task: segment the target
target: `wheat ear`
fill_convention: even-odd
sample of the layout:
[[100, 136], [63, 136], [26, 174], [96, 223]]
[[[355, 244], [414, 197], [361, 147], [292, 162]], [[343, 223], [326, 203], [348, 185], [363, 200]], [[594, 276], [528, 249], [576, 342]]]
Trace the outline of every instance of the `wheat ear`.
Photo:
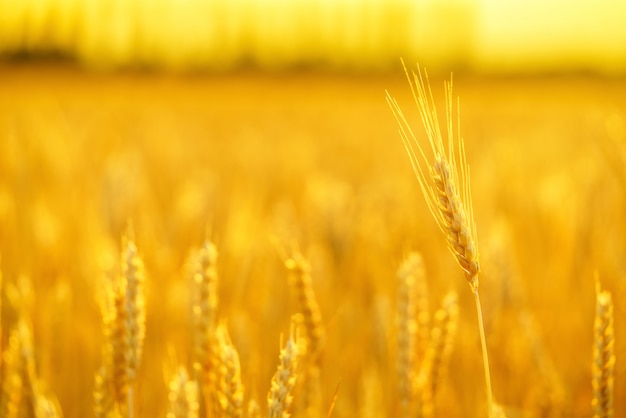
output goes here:
[[396, 100], [387, 91], [387, 101], [399, 125], [399, 132], [429, 209], [445, 237], [450, 251], [462, 269], [474, 296], [477, 313], [483, 360], [489, 417], [493, 418], [493, 403], [486, 341], [478, 291], [480, 268], [477, 237], [471, 201], [470, 178], [469, 167], [466, 160], [464, 142], [460, 135], [460, 125], [457, 118], [456, 130], [453, 119], [452, 80], [445, 84], [447, 140], [445, 144], [442, 135], [432, 93], [427, 74], [419, 69], [410, 76], [405, 66], [406, 73], [414, 99], [417, 105], [429, 144], [429, 157], [424, 148], [417, 139]]
[[299, 252], [295, 252], [292, 256], [284, 261], [289, 275], [289, 281], [294, 291], [304, 324], [303, 324], [307, 342], [307, 356], [319, 363], [325, 330], [322, 321], [321, 312], [315, 296], [312, 283], [310, 264], [305, 259]]
[[93, 393], [94, 407], [94, 414], [96, 418], [107, 418], [114, 405], [111, 395], [111, 381], [108, 369], [103, 364], [97, 371], [94, 378], [94, 389]]
[[454, 339], [456, 334], [459, 310], [456, 293], [453, 292], [446, 295], [443, 301], [442, 308], [435, 313], [431, 335], [430, 359], [431, 367], [431, 389], [433, 398], [437, 395], [439, 387], [444, 383], [446, 376], [449, 358], [452, 352]]
[[298, 345], [295, 327], [292, 325], [290, 335], [280, 353], [279, 358], [279, 364], [276, 372], [271, 381], [271, 387], [268, 396], [268, 418], [289, 418], [288, 411], [293, 400], [292, 391], [296, 383], [298, 355]]
[[[2, 396], [0, 402], [0, 416], [11, 418], [20, 416], [21, 414], [30, 415], [34, 415], [32, 394], [29, 390], [29, 366], [26, 361], [30, 361], [32, 353], [29, 354], [30, 331], [25, 321], [21, 318], [9, 335], [7, 350], [3, 354], [4, 366], [2, 388]], [[24, 411], [27, 406], [30, 410]]]
[[299, 399], [297, 410], [304, 409], [307, 416], [319, 416], [321, 412], [321, 360], [325, 331], [319, 306], [313, 288], [310, 265], [300, 252], [294, 251], [293, 255], [285, 261], [290, 283], [297, 302], [297, 308], [301, 314], [293, 317], [301, 320], [305, 336], [301, 341], [306, 347], [300, 350], [300, 356], [306, 366], [301, 368], [301, 377], [298, 384], [299, 388], [298, 392], [302, 395]]
[[96, 413], [106, 414], [109, 401], [106, 394], [107, 389], [110, 389], [112, 402], [118, 414], [132, 417], [134, 413], [134, 387], [137, 377], [138, 368], [141, 360], [145, 335], [145, 298], [143, 289], [145, 280], [143, 262], [138, 254], [137, 248], [134, 242], [133, 232], [129, 229], [128, 233], [122, 238], [121, 267], [122, 272], [109, 285], [107, 291], [107, 301], [103, 310], [103, 322], [107, 340], [104, 350], [104, 368], [99, 370], [95, 379], [95, 388], [94, 397]]
[[496, 404], [493, 405], [493, 412], [494, 418], [507, 418], [505, 411], [505, 410], [501, 405], [496, 403]]
[[169, 406], [167, 418], [199, 418], [199, 405], [198, 386], [196, 381], [190, 379], [186, 369], [181, 366], [171, 380], [169, 384], [169, 392], [168, 396]]
[[412, 395], [411, 386], [415, 373], [416, 366], [415, 355], [416, 347], [417, 315], [416, 310], [415, 273], [421, 266], [421, 258], [415, 253], [411, 253], [400, 266], [397, 273], [398, 283], [397, 318], [397, 352], [396, 367], [400, 412], [400, 416], [404, 418], [412, 416]]
[[213, 355], [212, 351], [216, 351], [216, 345], [215, 332], [217, 324], [218, 293], [218, 284], [217, 263], [218, 253], [216, 247], [213, 243], [206, 241], [201, 249], [193, 256], [192, 263], [192, 312], [194, 355], [194, 368], [203, 382], [207, 384], [213, 367], [212, 363]]
[[247, 414], [247, 418], [261, 418], [261, 409], [256, 399], [252, 398], [248, 401]]
[[221, 360], [220, 364], [221, 368], [218, 390], [218, 399], [221, 412], [220, 416], [227, 418], [243, 418], [243, 409], [244, 389], [242, 384], [239, 357], [238, 353], [231, 340], [226, 327], [223, 323], [218, 328], [217, 335]]
[[440, 386], [444, 383], [446, 375], [448, 362], [453, 346], [453, 340], [456, 334], [456, 329], [458, 321], [458, 305], [456, 293], [452, 292], [446, 295], [443, 301], [442, 306], [435, 314], [428, 349], [418, 375], [414, 381], [413, 390], [415, 397], [420, 400], [419, 409], [419, 416], [428, 417], [432, 416], [434, 411], [434, 400]]
[[129, 380], [128, 399], [129, 416], [134, 416], [134, 401], [133, 397], [134, 391], [134, 387], [137, 377], [137, 373], [141, 360], [145, 335], [145, 323], [146, 319], [145, 300], [143, 288], [144, 284], [144, 271], [143, 262], [139, 256], [131, 231], [126, 238], [125, 248], [122, 257], [122, 273], [125, 285], [125, 311], [127, 348], [126, 359], [126, 372]]
[[593, 393], [592, 406], [594, 414], [594, 418], [608, 418], [614, 416], [613, 403], [615, 357], [614, 351], [613, 306], [611, 294], [607, 291], [601, 291], [598, 282], [596, 288], [596, 309], [594, 325], [594, 340], [592, 370], [592, 383]]

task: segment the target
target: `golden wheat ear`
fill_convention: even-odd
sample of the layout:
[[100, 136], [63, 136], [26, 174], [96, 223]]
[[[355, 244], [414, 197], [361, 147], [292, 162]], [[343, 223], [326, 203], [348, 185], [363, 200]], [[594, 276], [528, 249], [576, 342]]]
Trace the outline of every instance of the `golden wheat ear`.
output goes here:
[[170, 418], [199, 418], [199, 394], [197, 382], [192, 380], [187, 372], [187, 369], [181, 366], [176, 373], [171, 379], [168, 386], [169, 391], [168, 398], [169, 407], [167, 417]]
[[220, 412], [220, 416], [227, 418], [239, 418], [243, 417], [243, 412], [244, 388], [241, 379], [241, 370], [240, 366], [239, 355], [231, 340], [225, 324], [219, 324], [217, 331], [217, 336], [221, 361], [221, 370], [217, 393]]
[[307, 357], [319, 365], [324, 339], [325, 331], [320, 310], [313, 287], [310, 264], [300, 252], [294, 251], [293, 255], [284, 261], [289, 277], [289, 282], [293, 290], [303, 322], [303, 328], [307, 342]]
[[215, 332], [217, 325], [218, 293], [218, 279], [217, 266], [218, 252], [216, 247], [211, 241], [206, 241], [201, 249], [191, 256], [191, 267], [192, 281], [191, 285], [192, 305], [193, 338], [194, 348], [194, 367], [202, 382], [206, 381], [211, 368], [211, 350], [215, 348]]
[[596, 282], [596, 308], [594, 326], [594, 338], [592, 372], [592, 382], [593, 394], [592, 405], [594, 418], [606, 418], [613, 417], [614, 413], [613, 405], [614, 387], [614, 371], [615, 365], [613, 311], [613, 304], [611, 294], [607, 291], [600, 290], [599, 282]]
[[501, 405], [496, 403], [496, 404], [493, 405], [493, 414], [494, 418], [507, 418], [504, 407]]
[[122, 270], [124, 293], [124, 307], [126, 315], [126, 336], [128, 343], [126, 358], [127, 375], [131, 385], [135, 383], [139, 366], [141, 361], [145, 336], [146, 307], [145, 307], [144, 284], [145, 280], [144, 265], [140, 256], [131, 230], [123, 240], [124, 247], [122, 254]]
[[142, 355], [145, 336], [146, 312], [144, 290], [145, 275], [143, 261], [139, 255], [132, 230], [131, 228], [122, 239], [121, 264], [121, 273], [112, 280], [107, 288], [106, 301], [103, 308], [103, 320], [106, 343], [104, 349], [104, 366], [96, 373], [94, 397], [96, 415], [100, 415], [114, 412], [124, 416], [134, 417], [134, 391]]
[[195, 376], [200, 385], [200, 391], [203, 402], [203, 407], [208, 410], [212, 410], [214, 415], [219, 413], [219, 402], [217, 398], [217, 392], [219, 381], [219, 369], [221, 362], [221, 356], [219, 342], [217, 336], [217, 321], [219, 300], [218, 295], [219, 278], [217, 269], [218, 257], [218, 251], [216, 245], [207, 239], [200, 249], [191, 254], [189, 263], [191, 278], [190, 288], [192, 310], [191, 314], [193, 349], [193, 364]]
[[420, 114], [428, 145], [424, 147], [418, 140], [396, 100], [387, 91], [386, 98], [398, 124], [400, 134], [427, 205], [439, 228], [445, 236], [450, 251], [461, 268], [474, 296], [477, 313], [483, 360], [489, 417], [493, 418], [493, 401], [486, 340], [478, 290], [480, 268], [478, 242], [471, 198], [469, 166], [466, 159], [464, 142], [460, 135], [460, 127], [457, 102], [457, 117], [455, 122], [453, 114], [452, 80], [445, 84], [446, 110], [446, 140], [444, 141], [427, 73], [419, 68], [410, 75], [405, 65], [405, 70], [412, 94]]
[[447, 139], [445, 143], [441, 132], [437, 113], [427, 74], [419, 69], [410, 76], [405, 67], [408, 80], [423, 123], [429, 146], [424, 148], [414, 133], [396, 100], [387, 92], [387, 101], [399, 125], [399, 132], [410, 159], [412, 167], [428, 206], [438, 226], [446, 238], [449, 249], [465, 273], [466, 278], [472, 288], [478, 287], [478, 277], [480, 270], [478, 243], [471, 200], [470, 179], [469, 167], [466, 160], [464, 143], [461, 137], [458, 116], [455, 130], [454, 124], [452, 90], [452, 80], [445, 85], [446, 103]]
[[401, 264], [397, 271], [398, 285], [398, 290], [396, 314], [397, 330], [397, 349], [396, 370], [400, 412], [400, 416], [407, 417], [412, 415], [414, 405], [412, 393], [412, 382], [417, 372], [418, 364], [423, 359], [418, 351], [417, 335], [420, 330], [418, 322], [418, 281], [424, 281], [423, 263], [421, 256], [417, 253], [411, 253]]
[[448, 363], [453, 347], [453, 342], [456, 332], [459, 311], [456, 293], [450, 292], [445, 296], [441, 308], [435, 313], [427, 352], [418, 374], [413, 380], [412, 393], [418, 401], [418, 415], [424, 417], [430, 417], [434, 415], [435, 398], [441, 387], [445, 382]]
[[300, 340], [301, 346], [299, 352], [301, 363], [297, 392], [299, 393], [298, 404], [293, 407], [299, 413], [304, 410], [307, 416], [318, 416], [322, 414], [322, 407], [321, 366], [325, 331], [319, 306], [313, 287], [310, 264], [299, 251], [294, 250], [292, 256], [284, 261], [288, 272], [289, 282], [296, 300], [299, 313], [292, 318], [298, 325], [302, 325], [305, 337]]
[[248, 401], [247, 412], [247, 418], [261, 418], [261, 409], [259, 403], [253, 398], [252, 398]]
[[293, 400], [292, 392], [296, 382], [299, 351], [298, 346], [297, 328], [292, 324], [290, 334], [288, 339], [281, 351], [279, 357], [279, 364], [276, 372], [271, 381], [271, 387], [268, 396], [268, 418], [287, 418], [290, 416], [288, 412]]

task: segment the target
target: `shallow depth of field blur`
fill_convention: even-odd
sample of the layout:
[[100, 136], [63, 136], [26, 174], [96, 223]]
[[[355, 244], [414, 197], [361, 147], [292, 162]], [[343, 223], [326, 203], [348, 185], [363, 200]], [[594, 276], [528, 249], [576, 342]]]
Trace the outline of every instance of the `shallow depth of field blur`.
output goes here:
[[616, 1], [498, 2], [494, 0], [400, 1], [210, 1], [0, 0], [0, 270], [2, 274], [2, 349], [22, 309], [32, 325], [37, 375], [68, 417], [93, 417], [93, 377], [101, 362], [104, 339], [100, 306], [106, 277], [117, 269], [122, 236], [131, 222], [146, 271], [146, 341], [138, 377], [137, 408], [141, 417], [166, 416], [169, 379], [180, 363], [191, 369], [190, 291], [185, 261], [209, 236], [219, 250], [219, 310], [239, 354], [246, 401], [255, 397], [265, 411], [270, 380], [277, 367], [281, 336], [288, 335], [290, 318], [297, 310], [279, 248], [296, 244], [311, 264], [314, 289], [326, 330], [321, 365], [323, 418], [337, 395], [331, 417], [399, 417], [396, 369], [397, 268], [409, 251], [420, 251], [426, 264], [430, 309], [434, 312], [449, 289], [459, 293], [460, 316], [447, 376], [435, 404], [436, 417], [485, 417], [485, 387], [473, 297], [426, 205], [385, 98], [385, 89], [397, 98], [420, 140], [427, 140], [399, 58], [414, 70], [418, 62], [429, 70], [431, 86], [443, 121], [443, 83], [454, 71], [454, 95], [460, 97], [462, 134], [465, 140], [482, 265], [481, 292], [494, 396], [511, 417], [525, 417], [538, 410], [555, 417], [591, 417], [591, 368], [596, 275], [615, 302], [615, 416], [626, 415], [626, 239], [626, 6]]

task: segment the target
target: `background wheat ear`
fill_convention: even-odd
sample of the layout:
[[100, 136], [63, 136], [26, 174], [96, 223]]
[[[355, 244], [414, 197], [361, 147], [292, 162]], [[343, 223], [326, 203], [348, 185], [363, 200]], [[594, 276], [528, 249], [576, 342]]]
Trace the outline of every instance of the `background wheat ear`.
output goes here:
[[144, 289], [145, 276], [143, 263], [134, 240], [134, 234], [130, 226], [128, 232], [122, 237], [121, 264], [121, 273], [108, 283], [104, 305], [102, 310], [104, 331], [106, 342], [103, 348], [104, 365], [96, 372], [94, 394], [94, 408], [97, 415], [105, 415], [114, 411], [123, 416], [134, 417], [135, 403], [134, 392], [142, 356], [145, 334], [146, 311]]
[[607, 291], [601, 291], [599, 281], [596, 280], [596, 308], [594, 324], [594, 338], [592, 372], [592, 386], [593, 392], [592, 405], [594, 418], [606, 418], [613, 417], [614, 413], [613, 403], [614, 389], [614, 371], [615, 365], [613, 311], [613, 304], [611, 294]]
[[279, 355], [279, 364], [276, 372], [271, 381], [271, 387], [268, 396], [268, 418], [287, 418], [290, 416], [288, 412], [293, 400], [292, 392], [296, 383], [299, 351], [298, 346], [298, 329], [292, 320], [292, 324], [289, 336]]
[[217, 331], [217, 335], [220, 357], [220, 375], [217, 393], [220, 411], [220, 415], [229, 418], [239, 418], [243, 417], [243, 410], [244, 388], [241, 379], [241, 371], [239, 355], [231, 340], [225, 323], [221, 323], [218, 327]]
[[207, 240], [199, 250], [191, 256], [190, 266], [191, 272], [192, 317], [193, 339], [193, 357], [194, 367], [198, 380], [202, 382], [203, 390], [207, 392], [212, 384], [211, 375], [214, 367], [213, 360], [215, 359], [218, 348], [215, 333], [217, 327], [218, 303], [218, 274], [217, 270], [218, 252], [215, 244]]
[[168, 389], [169, 389], [168, 398], [169, 407], [168, 409], [167, 418], [199, 418], [199, 394], [197, 382], [191, 379], [185, 367], [180, 366], [169, 382]]
[[288, 273], [288, 278], [297, 302], [297, 308], [300, 312], [303, 323], [302, 331], [305, 333], [305, 337], [307, 341], [307, 358], [318, 364], [321, 360], [321, 351], [323, 347], [325, 332], [320, 309], [313, 287], [310, 264], [299, 251], [294, 251], [290, 257], [284, 260], [284, 263]]
[[421, 342], [418, 338], [419, 332], [425, 332], [422, 328], [423, 324], [419, 323], [420, 315], [428, 315], [428, 312], [420, 312], [418, 302], [424, 299], [425, 295], [421, 294], [425, 280], [424, 275], [422, 257], [415, 252], [408, 255], [397, 270], [398, 283], [397, 310], [396, 316], [397, 328], [397, 350], [396, 368], [399, 402], [400, 416], [405, 417], [413, 416], [414, 403], [411, 386], [422, 360], [423, 350], [420, 350]]
[[427, 417], [433, 416], [435, 411], [435, 399], [445, 381], [449, 358], [453, 348], [453, 341], [456, 335], [456, 331], [459, 311], [456, 293], [450, 292], [444, 298], [441, 308], [435, 313], [427, 352], [418, 373], [412, 381], [412, 395], [417, 401], [417, 410], [418, 416]]

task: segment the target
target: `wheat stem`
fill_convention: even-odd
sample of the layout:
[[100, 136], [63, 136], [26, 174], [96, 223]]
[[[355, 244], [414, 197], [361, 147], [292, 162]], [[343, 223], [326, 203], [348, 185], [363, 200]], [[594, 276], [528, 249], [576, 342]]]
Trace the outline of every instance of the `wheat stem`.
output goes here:
[[128, 402], [128, 416], [129, 418], [133, 418], [134, 416], [134, 404], [133, 393], [133, 389], [132, 385], [131, 385], [128, 390], [127, 400]]
[[477, 286], [473, 290], [477, 313], [479, 330], [480, 334], [483, 363], [487, 396], [488, 417], [493, 418], [493, 402], [488, 355], [482, 312], [479, 295]]

